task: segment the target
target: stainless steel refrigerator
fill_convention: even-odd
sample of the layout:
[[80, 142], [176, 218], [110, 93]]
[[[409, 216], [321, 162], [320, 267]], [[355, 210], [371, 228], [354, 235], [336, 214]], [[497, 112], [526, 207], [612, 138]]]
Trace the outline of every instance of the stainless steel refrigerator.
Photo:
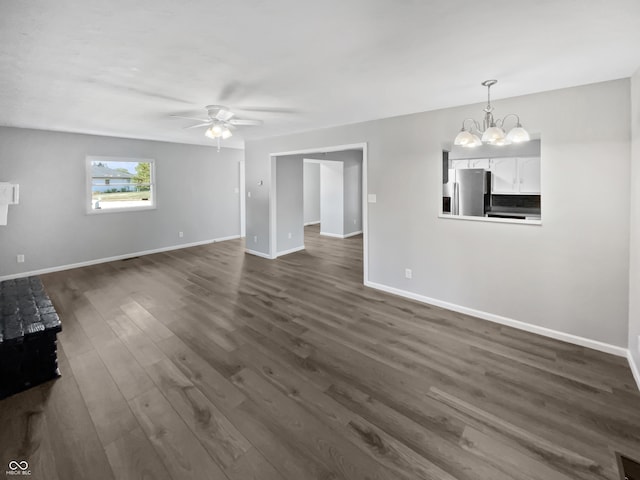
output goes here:
[[443, 184], [443, 198], [449, 198], [450, 208], [450, 214], [454, 215], [469, 216], [484, 216], [486, 208], [486, 197], [489, 191], [489, 178], [487, 170], [481, 169], [449, 169], [448, 174], [448, 183]]

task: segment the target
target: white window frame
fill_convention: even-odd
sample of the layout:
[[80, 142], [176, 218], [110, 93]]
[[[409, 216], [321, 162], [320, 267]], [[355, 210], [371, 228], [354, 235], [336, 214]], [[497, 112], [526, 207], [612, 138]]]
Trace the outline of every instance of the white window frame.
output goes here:
[[[155, 179], [155, 159], [135, 157], [119, 157], [97, 156], [86, 156], [86, 178], [85, 182], [86, 188], [85, 202], [87, 214], [91, 215], [96, 214], [102, 214], [131, 212], [149, 210], [155, 210], [157, 207], [157, 191]], [[151, 198], [148, 206], [141, 206], [118, 208], [93, 209], [92, 198], [92, 181], [93, 179], [91, 169], [92, 162], [128, 162], [151, 163], [150, 182], [150, 188]]]

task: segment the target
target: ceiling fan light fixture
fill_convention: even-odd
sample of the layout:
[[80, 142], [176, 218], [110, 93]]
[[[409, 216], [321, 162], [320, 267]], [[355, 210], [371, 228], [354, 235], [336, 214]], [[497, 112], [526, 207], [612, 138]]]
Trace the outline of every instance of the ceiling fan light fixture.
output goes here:
[[227, 137], [224, 137], [224, 132], [230, 130], [225, 126], [221, 124], [217, 123], [216, 123], [206, 130], [205, 134], [208, 138], [215, 139], [220, 138], [218, 137], [228, 138], [229, 134]]
[[173, 117], [191, 120], [196, 120], [201, 123], [188, 126], [183, 128], [189, 129], [206, 127], [203, 135], [215, 141], [220, 152], [221, 140], [226, 140], [233, 136], [233, 132], [236, 128], [236, 125], [241, 126], [258, 126], [264, 123], [260, 120], [235, 118], [235, 114], [227, 107], [218, 105], [209, 105], [204, 108], [207, 110], [208, 119], [199, 118], [179, 115], [170, 115]]
[[205, 132], [205, 136], [212, 139], [216, 139], [217, 137], [213, 130], [213, 127], [209, 127]]

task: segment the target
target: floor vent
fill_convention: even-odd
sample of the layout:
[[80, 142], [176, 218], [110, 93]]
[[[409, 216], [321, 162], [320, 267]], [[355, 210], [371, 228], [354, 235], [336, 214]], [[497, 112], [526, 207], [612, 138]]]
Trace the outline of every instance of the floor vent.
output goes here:
[[618, 453], [616, 454], [620, 473], [620, 478], [623, 480], [640, 480], [640, 463]]

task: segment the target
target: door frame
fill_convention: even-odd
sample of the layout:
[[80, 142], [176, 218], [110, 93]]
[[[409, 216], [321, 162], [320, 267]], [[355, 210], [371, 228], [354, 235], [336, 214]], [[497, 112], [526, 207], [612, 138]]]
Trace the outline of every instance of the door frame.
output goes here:
[[337, 152], [347, 150], [362, 150], [362, 218], [363, 240], [363, 282], [365, 285], [368, 281], [368, 261], [369, 257], [368, 238], [368, 186], [367, 182], [368, 176], [368, 147], [367, 142], [311, 148], [292, 151], [269, 153], [269, 183], [270, 187], [269, 196], [269, 258], [273, 259], [277, 258], [277, 226], [276, 219], [277, 207], [276, 200], [277, 196], [276, 171], [276, 158], [280, 156], [312, 154], [318, 154], [327, 152]]

